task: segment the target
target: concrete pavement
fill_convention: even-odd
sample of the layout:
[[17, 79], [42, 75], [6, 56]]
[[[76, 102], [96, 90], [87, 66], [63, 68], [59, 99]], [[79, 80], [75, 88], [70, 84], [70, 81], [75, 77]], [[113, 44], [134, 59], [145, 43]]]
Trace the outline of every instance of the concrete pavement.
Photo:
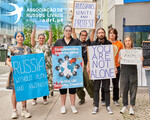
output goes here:
[[[86, 103], [82, 105], [78, 105], [79, 100], [77, 96], [76, 99], [76, 107], [78, 111], [78, 113], [74, 115], [71, 111], [70, 106], [70, 99], [68, 94], [66, 104], [67, 111], [65, 115], [60, 113], [61, 104], [59, 92], [57, 91], [54, 92], [54, 96], [49, 98], [48, 99], [49, 104], [43, 106], [43, 102], [42, 98], [38, 98], [37, 100], [38, 104], [36, 106], [32, 106], [31, 104], [32, 100], [28, 100], [28, 104], [27, 106], [29, 111], [31, 112], [32, 116], [29, 120], [77, 120], [149, 120], [150, 116], [150, 108], [148, 92], [148, 88], [146, 87], [139, 87], [137, 93], [137, 97], [136, 104], [134, 109], [136, 114], [132, 116], [128, 114], [128, 111], [123, 115], [119, 113], [122, 106], [116, 107], [112, 102], [112, 98], [111, 101], [111, 107], [114, 113], [113, 115], [109, 115], [106, 110], [105, 106], [100, 106], [100, 108], [98, 114], [94, 115], [91, 114], [93, 107], [93, 99], [91, 99], [86, 93]], [[5, 66], [0, 66], [0, 114], [0, 120], [11, 120], [12, 105], [11, 102], [11, 90], [9, 90], [5, 89], [6, 84], [8, 76], [9, 72], [8, 74], [9, 69], [4, 67], [7, 67]], [[19, 116], [18, 120], [24, 120], [26, 119], [20, 116], [21, 110], [21, 103], [18, 103], [18, 107]], [[1, 73], [4, 69], [6, 70], [5, 72], [7, 73], [3, 74]], [[121, 97], [119, 101], [121, 105], [121, 101], [122, 103]], [[111, 91], [111, 95], [112, 97], [112, 93]]]
[[[113, 120], [124, 120], [123, 116], [119, 113], [120, 109], [112, 104], [112, 100], [111, 102], [111, 106], [113, 110], [114, 114], [112, 115], [108, 114], [106, 110], [105, 106], [100, 106], [100, 108], [98, 114], [94, 115], [91, 114], [93, 107], [93, 99], [91, 99], [88, 95], [87, 93], [86, 98], [86, 103], [82, 105], [78, 105], [79, 100], [77, 96], [76, 99], [76, 107], [78, 111], [78, 113], [77, 114], [73, 114], [71, 111], [70, 104], [70, 99], [68, 94], [66, 103], [67, 113], [65, 114], [61, 114], [60, 111], [61, 105], [60, 96], [58, 91], [55, 91], [53, 97], [50, 96], [48, 99], [49, 104], [45, 105], [43, 105], [43, 101], [42, 98], [38, 98], [37, 100], [38, 104], [34, 106], [31, 105], [32, 100], [28, 100], [27, 105], [28, 110], [31, 112], [32, 116], [30, 119], [31, 120], [72, 120]], [[4, 83], [1, 85], [0, 86], [0, 120], [10, 120], [11, 118], [12, 107], [11, 100], [11, 90], [6, 90], [5, 87], [8, 76], [8, 72], [4, 74], [1, 74], [0, 77], [0, 83]], [[18, 120], [23, 120], [26, 119], [20, 116], [21, 110], [21, 103], [18, 103], [18, 107], [19, 116]]]

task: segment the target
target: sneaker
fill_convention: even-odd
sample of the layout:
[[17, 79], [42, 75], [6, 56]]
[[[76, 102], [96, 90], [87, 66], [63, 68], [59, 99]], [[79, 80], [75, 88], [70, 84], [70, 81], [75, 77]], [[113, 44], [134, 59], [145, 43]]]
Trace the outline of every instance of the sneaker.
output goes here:
[[85, 103], [85, 99], [81, 99], [79, 102], [79, 105], [81, 105]]
[[33, 100], [32, 103], [33, 107], [34, 106], [37, 104], [36, 100]]
[[98, 109], [99, 111], [98, 107], [94, 107], [93, 112], [92, 110], [92, 114], [94, 114], [98, 113]]
[[64, 114], [66, 113], [66, 108], [67, 107], [63, 106], [61, 108], [61, 113]]
[[14, 109], [12, 110], [12, 114], [11, 118], [13, 119], [17, 119], [18, 117], [18, 113], [16, 109]]
[[21, 115], [22, 117], [29, 118], [31, 117], [31, 114], [27, 111], [29, 110], [22, 110]]
[[118, 101], [114, 101], [114, 104], [117, 106], [119, 106], [119, 102]]
[[48, 104], [47, 99], [45, 100], [43, 100], [43, 104], [45, 105]]
[[106, 109], [109, 114], [113, 114], [113, 112], [110, 107], [111, 106], [107, 106]]
[[105, 106], [106, 102], [105, 104], [105, 101], [101, 101], [101, 105], [104, 106]]
[[123, 107], [120, 112], [121, 113], [123, 114], [123, 112], [124, 114], [127, 109], [127, 106], [123, 106]]
[[71, 110], [74, 114], [78, 112], [75, 107], [76, 106], [71, 106]]
[[134, 115], [134, 112], [133, 107], [130, 107], [129, 112], [130, 115]]

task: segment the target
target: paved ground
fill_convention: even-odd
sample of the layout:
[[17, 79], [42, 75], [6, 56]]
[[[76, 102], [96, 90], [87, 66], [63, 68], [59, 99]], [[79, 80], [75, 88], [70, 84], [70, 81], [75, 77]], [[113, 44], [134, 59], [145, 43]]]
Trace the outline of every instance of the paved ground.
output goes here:
[[3, 65], [0, 64], [0, 75], [9, 71], [9, 67], [6, 65], [7, 66]]
[[[38, 99], [38, 103], [36, 106], [32, 106], [31, 104], [31, 100], [28, 100], [28, 109], [32, 114], [32, 118], [29, 119], [32, 120], [79, 120], [149, 120], [150, 118], [150, 108], [148, 92], [148, 88], [146, 87], [140, 87], [138, 88], [136, 106], [134, 107], [135, 113], [136, 114], [132, 116], [128, 114], [128, 111], [123, 115], [119, 113], [121, 108], [122, 108], [121, 99], [120, 100], [120, 106], [118, 107], [114, 106], [111, 100], [111, 106], [114, 112], [114, 114], [113, 115], [109, 115], [106, 110], [105, 107], [106, 106], [100, 106], [100, 110], [98, 114], [94, 115], [91, 114], [92, 108], [93, 110], [93, 104], [92, 106], [93, 101], [87, 94], [86, 97], [86, 103], [82, 105], [78, 105], [78, 102], [79, 100], [77, 96], [76, 101], [76, 105], [78, 112], [78, 114], [73, 114], [70, 109], [70, 100], [68, 95], [67, 98], [67, 103], [66, 101], [67, 113], [65, 114], [61, 114], [60, 111], [60, 105], [61, 107], [60, 101], [60, 97], [59, 92], [55, 91], [54, 96], [55, 97], [50, 97], [48, 100], [49, 104], [48, 105], [44, 105], [42, 104], [43, 102], [42, 98], [40, 98]], [[0, 120], [10, 120], [11, 112], [12, 108], [11, 101], [11, 91], [5, 89], [6, 81], [7, 81], [9, 68], [5, 66], [0, 66], [0, 102]], [[21, 109], [21, 103], [18, 103], [18, 109], [20, 115]], [[18, 120], [23, 120], [25, 119], [20, 116], [19, 116]], [[6, 74], [1, 74], [4, 73]], [[112, 91], [111, 94], [112, 96]]]

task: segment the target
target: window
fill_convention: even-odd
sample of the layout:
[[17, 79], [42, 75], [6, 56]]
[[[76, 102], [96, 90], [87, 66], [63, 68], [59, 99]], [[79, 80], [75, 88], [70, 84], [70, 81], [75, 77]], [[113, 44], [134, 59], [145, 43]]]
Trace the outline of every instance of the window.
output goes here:
[[134, 47], [142, 47], [142, 41], [148, 41], [148, 38], [150, 34], [150, 26], [125, 26], [124, 29], [124, 37], [127, 37], [125, 36], [130, 35], [132, 38], [134, 43]]
[[6, 28], [6, 23], [2, 22], [1, 23], [1, 28]]

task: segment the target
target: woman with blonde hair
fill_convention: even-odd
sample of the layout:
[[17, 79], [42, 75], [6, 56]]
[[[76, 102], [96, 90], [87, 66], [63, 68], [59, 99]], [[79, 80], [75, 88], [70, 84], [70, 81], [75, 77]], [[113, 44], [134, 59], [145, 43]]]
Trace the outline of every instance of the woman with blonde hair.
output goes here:
[[[135, 105], [136, 96], [138, 84], [137, 75], [137, 65], [121, 64], [121, 71], [120, 69], [121, 77], [120, 82], [122, 90], [122, 97], [123, 107], [120, 112], [121, 113], [123, 114], [127, 109], [128, 103], [128, 91], [130, 91], [130, 105], [129, 114], [132, 115], [134, 114], [134, 112], [133, 108]], [[133, 41], [131, 37], [129, 36], [125, 37], [125, 38], [123, 42], [124, 46], [124, 49], [128, 50], [132, 50], [133, 48]], [[118, 61], [120, 64], [121, 57], [119, 57]], [[121, 52], [120, 50], [120, 54], [121, 56]]]

